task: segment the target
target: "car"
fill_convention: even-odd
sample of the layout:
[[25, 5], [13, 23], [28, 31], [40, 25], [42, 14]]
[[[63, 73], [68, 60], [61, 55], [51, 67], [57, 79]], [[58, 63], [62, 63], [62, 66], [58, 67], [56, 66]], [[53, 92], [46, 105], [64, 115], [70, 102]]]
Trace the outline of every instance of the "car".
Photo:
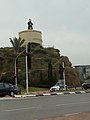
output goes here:
[[90, 79], [88, 79], [86, 80], [85, 81], [82, 85], [82, 88], [86, 90], [90, 88]]
[[14, 92], [17, 96], [17, 94], [21, 94], [21, 90], [19, 86], [13, 85], [14, 89]]
[[0, 96], [3, 97], [7, 95], [12, 96], [14, 96], [15, 92], [13, 85], [9, 83], [2, 83], [4, 82], [0, 83]]
[[[50, 88], [50, 92], [58, 91], [63, 90], [64, 86], [64, 83], [62, 82], [57, 82], [55, 85]], [[66, 88], [66, 85], [65, 86]]]

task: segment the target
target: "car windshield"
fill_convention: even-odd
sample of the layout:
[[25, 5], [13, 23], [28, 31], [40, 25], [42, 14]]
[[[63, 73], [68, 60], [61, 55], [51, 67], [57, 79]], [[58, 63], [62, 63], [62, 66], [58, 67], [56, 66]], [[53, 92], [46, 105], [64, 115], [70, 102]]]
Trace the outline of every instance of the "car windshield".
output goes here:
[[56, 83], [55, 86], [59, 86], [59, 83]]
[[62, 83], [56, 83], [55, 87], [56, 86], [60, 86], [64, 84]]

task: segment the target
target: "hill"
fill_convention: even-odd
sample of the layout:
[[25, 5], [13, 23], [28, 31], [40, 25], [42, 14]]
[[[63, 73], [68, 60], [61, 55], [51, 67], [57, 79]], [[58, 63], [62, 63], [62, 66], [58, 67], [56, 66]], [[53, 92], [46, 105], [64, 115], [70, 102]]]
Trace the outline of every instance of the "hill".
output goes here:
[[[59, 50], [52, 47], [44, 48], [39, 46], [37, 47], [32, 49], [31, 53], [32, 59], [32, 66], [30, 70], [29, 71], [29, 85], [32, 86], [38, 86], [49, 87], [48, 82], [49, 84], [48, 75], [48, 64], [50, 60], [52, 64], [52, 83], [54, 84], [60, 79], [59, 68], [60, 65], [63, 61], [65, 64], [65, 74], [66, 82], [69, 86], [70, 85], [76, 86], [80, 84], [79, 75], [77, 71], [72, 67], [72, 63], [70, 62], [68, 57], [66, 56], [61, 56]], [[7, 47], [5, 48], [0, 48], [0, 81], [9, 82], [13, 84], [15, 83], [14, 71], [15, 67], [14, 68], [15, 56], [14, 51], [12, 47], [8, 48]], [[19, 55], [18, 62], [18, 84], [25, 86], [25, 59], [26, 53], [24, 52], [20, 57]], [[20, 52], [22, 51], [26, 48], [22, 48], [21, 47]]]

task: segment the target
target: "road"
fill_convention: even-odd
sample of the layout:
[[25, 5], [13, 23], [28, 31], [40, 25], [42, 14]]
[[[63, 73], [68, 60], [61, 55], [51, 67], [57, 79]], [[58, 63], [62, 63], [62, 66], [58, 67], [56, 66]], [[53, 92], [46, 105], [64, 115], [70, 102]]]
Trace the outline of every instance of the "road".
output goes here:
[[86, 112], [90, 111], [90, 93], [88, 94], [77, 94], [61, 95], [45, 96], [28, 98], [20, 99], [3, 100], [0, 100], [0, 120], [42, 120], [44, 118], [56, 116], [60, 116], [69, 114], [82, 112]]

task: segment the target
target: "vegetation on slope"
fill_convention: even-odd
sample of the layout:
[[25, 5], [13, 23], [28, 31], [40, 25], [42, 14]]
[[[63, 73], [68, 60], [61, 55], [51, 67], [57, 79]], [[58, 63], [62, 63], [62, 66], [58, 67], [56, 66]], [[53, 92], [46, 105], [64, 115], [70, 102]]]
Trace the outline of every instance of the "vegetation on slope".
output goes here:
[[[68, 85], [72, 85], [75, 86], [80, 84], [79, 75], [77, 71], [72, 67], [72, 65], [67, 56], [60, 56], [60, 52], [59, 50], [52, 47], [45, 48], [38, 46], [37, 47], [32, 49], [31, 53], [32, 59], [32, 66], [30, 70], [29, 71], [29, 86], [49, 87], [50, 87], [50, 82], [48, 78], [48, 64], [51, 60], [52, 66], [52, 85], [56, 83], [60, 78], [59, 70], [59, 66], [63, 61], [65, 64], [65, 71], [66, 82]], [[10, 48], [0, 48], [0, 81], [9, 82], [13, 84], [15, 84], [14, 70], [15, 54], [14, 50], [11, 46]], [[25, 86], [25, 59], [26, 53], [24, 52], [23, 54], [19, 56], [18, 61], [18, 84]], [[19, 51], [19, 53], [25, 49], [26, 48], [21, 48]]]

